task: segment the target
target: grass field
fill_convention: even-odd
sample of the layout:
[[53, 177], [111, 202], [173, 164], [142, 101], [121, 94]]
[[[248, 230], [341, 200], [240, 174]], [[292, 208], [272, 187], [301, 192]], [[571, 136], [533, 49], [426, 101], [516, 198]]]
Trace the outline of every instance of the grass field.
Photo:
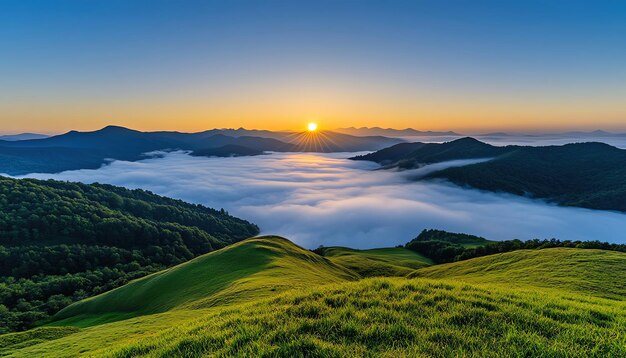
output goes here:
[[283, 239], [270, 237], [251, 239], [140, 280], [100, 296], [74, 304], [60, 313], [54, 327], [44, 327], [30, 331], [0, 336], [0, 355], [27, 357], [38, 356], [108, 356], [112, 357], [231, 356], [301, 357], [306, 356], [407, 356], [420, 357], [443, 356], [487, 356], [626, 357], [626, 303], [624, 299], [626, 254], [598, 250], [564, 249], [524, 250], [473, 259], [456, 263], [423, 267], [411, 273], [418, 278], [395, 277], [357, 279], [358, 274], [340, 264], [342, 255], [362, 257], [362, 262], [376, 261], [376, 256], [398, 257], [404, 267], [416, 259], [397, 249], [352, 252], [334, 247], [335, 253], [322, 258]]
[[572, 291], [577, 293], [622, 300], [626, 297], [626, 253], [611, 251], [587, 249], [560, 248], [537, 250], [521, 250], [505, 253], [491, 255], [453, 263], [437, 265], [422, 269], [412, 273], [410, 277], [420, 277], [436, 279], [452, 279], [472, 283], [487, 283], [502, 284], [507, 286], [543, 288]]
[[342, 247], [328, 247], [323, 249], [323, 256], [338, 264], [348, 268], [356, 272], [363, 277], [384, 276], [405, 276], [415, 270], [432, 264], [431, 260], [413, 251], [403, 248], [384, 248], [364, 250], [358, 250]]

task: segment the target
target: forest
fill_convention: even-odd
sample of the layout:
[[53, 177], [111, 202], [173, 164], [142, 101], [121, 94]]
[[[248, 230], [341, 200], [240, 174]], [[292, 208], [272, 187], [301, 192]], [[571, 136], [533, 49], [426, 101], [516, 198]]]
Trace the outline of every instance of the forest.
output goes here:
[[576, 241], [552, 239], [534, 239], [525, 241], [517, 240], [490, 241], [478, 236], [460, 233], [452, 233], [440, 230], [425, 229], [418, 236], [406, 244], [405, 247], [431, 259], [436, 263], [444, 263], [464, 260], [494, 254], [526, 249], [539, 249], [561, 247], [584, 249], [597, 249], [613, 251], [626, 252], [626, 244], [618, 244], [596, 241]]
[[28, 179], [20, 180], [0, 177], [0, 333], [27, 329], [40, 322], [72, 302], [104, 292], [124, 284], [131, 280], [186, 261], [192, 258], [258, 234], [259, 230], [256, 225], [232, 216], [226, 212], [159, 196], [144, 190], [131, 190], [110, 185], [74, 183]]

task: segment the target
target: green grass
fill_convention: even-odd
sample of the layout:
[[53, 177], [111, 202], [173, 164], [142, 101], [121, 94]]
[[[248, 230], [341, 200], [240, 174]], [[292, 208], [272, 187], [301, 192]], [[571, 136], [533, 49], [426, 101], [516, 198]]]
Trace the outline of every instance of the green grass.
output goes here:
[[163, 312], [173, 309], [206, 307], [256, 299], [288, 289], [358, 279], [354, 273], [326, 259], [299, 247], [285, 239], [276, 237], [263, 237], [250, 239], [202, 256], [188, 262], [146, 277], [134, 281], [124, 286], [94, 297], [70, 305], [53, 317], [54, 324], [73, 325], [83, 327], [143, 315]]
[[[70, 356], [80, 353], [91, 356], [129, 357], [215, 356], [271, 356], [282, 357], [315, 356], [337, 357], [342, 356], [534, 356], [571, 357], [594, 356], [601, 357], [626, 355], [626, 303], [619, 301], [548, 291], [540, 293], [506, 288], [500, 285], [474, 285], [442, 280], [391, 278], [372, 278], [359, 281], [291, 291], [255, 302], [195, 311], [196, 317], [176, 317], [173, 311], [163, 315], [149, 316], [88, 328], [69, 336], [15, 351], [15, 356]], [[170, 323], [167, 329], [158, 329], [153, 320]]]
[[79, 328], [73, 327], [40, 327], [28, 331], [8, 334], [0, 335], [0, 356], [4, 356], [17, 349], [34, 345], [43, 342], [50, 341], [61, 338], [79, 331]]
[[[85, 328], [51, 327], [0, 337], [0, 354], [24, 357], [107, 356], [111, 357], [234, 356], [299, 357], [311, 356], [336, 357], [348, 356], [475, 357], [491, 356], [626, 357], [626, 276], [626, 254], [599, 250], [565, 249], [523, 250], [448, 264], [423, 267], [412, 272], [416, 278], [370, 278], [355, 280], [356, 275], [336, 260], [357, 257], [360, 264], [382, 262], [386, 265], [406, 267], [420, 261], [403, 250], [394, 249], [355, 251], [343, 248], [331, 248], [327, 259], [300, 248], [284, 239], [272, 237], [251, 239], [140, 280], [106, 294], [70, 306], [59, 325], [79, 324]], [[130, 314], [135, 317], [97, 325], [99, 315]]]
[[494, 283], [520, 287], [533, 287], [571, 291], [583, 294], [616, 299], [625, 299], [626, 292], [626, 253], [602, 250], [565, 248], [552, 248], [537, 250], [519, 250], [511, 252], [480, 257], [453, 263], [437, 265], [418, 270], [410, 276], [438, 279], [453, 279], [471, 283]]
[[433, 264], [431, 260], [413, 251], [403, 248], [384, 248], [365, 250], [359, 250], [342, 247], [326, 247], [323, 252], [323, 256], [338, 264], [346, 267], [356, 272], [363, 277], [384, 276], [405, 276], [416, 269]]

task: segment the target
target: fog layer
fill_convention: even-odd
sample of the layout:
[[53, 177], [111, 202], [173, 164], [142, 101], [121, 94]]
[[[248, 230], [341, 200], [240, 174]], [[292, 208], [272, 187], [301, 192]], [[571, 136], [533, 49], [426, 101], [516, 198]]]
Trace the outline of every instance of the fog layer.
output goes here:
[[[278, 234], [306, 247], [339, 245], [360, 248], [368, 248], [404, 244], [426, 227], [480, 235], [493, 240], [544, 238], [625, 242], [626, 214], [559, 207], [536, 200], [460, 188], [443, 182], [427, 182], [411, 180], [434, 168], [428, 167], [404, 172], [376, 170], [377, 164], [343, 159], [355, 154], [277, 153], [253, 157], [223, 158], [192, 157], [182, 152], [166, 154], [162, 157], [136, 162], [116, 161], [100, 169], [71, 171], [58, 174], [33, 174], [28, 177], [114, 184], [131, 188], [142, 188], [163, 195], [216, 208], [224, 208], [232, 214], [249, 220], [259, 225], [263, 234]], [[437, 166], [468, 164], [461, 161]]]

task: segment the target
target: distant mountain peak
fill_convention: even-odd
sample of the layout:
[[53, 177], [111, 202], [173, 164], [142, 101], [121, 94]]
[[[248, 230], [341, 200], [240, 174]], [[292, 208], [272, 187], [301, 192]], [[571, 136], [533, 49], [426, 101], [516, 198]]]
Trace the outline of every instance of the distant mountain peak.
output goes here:
[[460, 138], [449, 142], [450, 143], [474, 143], [487, 144], [475, 138], [467, 136], [467, 137]]
[[422, 131], [411, 128], [400, 129], [390, 128], [384, 128], [376, 126], [374, 127], [354, 127], [340, 128], [335, 130], [336, 132], [359, 136], [370, 136], [374, 135], [387, 136], [398, 136], [402, 137], [407, 136], [457, 136], [461, 135], [452, 131]]
[[17, 134], [0, 135], [0, 140], [9, 141], [21, 141], [26, 140], [41, 139], [49, 137], [49, 135], [40, 134], [36, 133], [20, 133], [18, 134]]
[[108, 125], [97, 131], [95, 132], [139, 132], [125, 127], [114, 125]]

